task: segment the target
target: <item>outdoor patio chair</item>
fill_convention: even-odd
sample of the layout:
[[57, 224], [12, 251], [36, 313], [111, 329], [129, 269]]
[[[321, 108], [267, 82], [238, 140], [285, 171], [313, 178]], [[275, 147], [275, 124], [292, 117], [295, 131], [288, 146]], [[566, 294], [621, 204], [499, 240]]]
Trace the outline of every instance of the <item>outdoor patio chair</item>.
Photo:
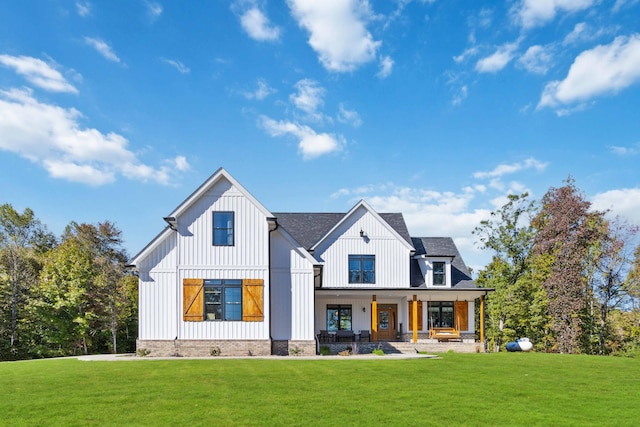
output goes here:
[[353, 331], [349, 330], [338, 330], [336, 333], [336, 341], [341, 342], [353, 342], [354, 338], [354, 334]]
[[319, 336], [319, 341], [322, 343], [328, 343], [332, 341], [333, 337], [331, 334], [329, 334], [327, 330], [321, 330]]
[[363, 342], [365, 341], [370, 342], [370, 335], [369, 330], [361, 330], [360, 333], [360, 341]]

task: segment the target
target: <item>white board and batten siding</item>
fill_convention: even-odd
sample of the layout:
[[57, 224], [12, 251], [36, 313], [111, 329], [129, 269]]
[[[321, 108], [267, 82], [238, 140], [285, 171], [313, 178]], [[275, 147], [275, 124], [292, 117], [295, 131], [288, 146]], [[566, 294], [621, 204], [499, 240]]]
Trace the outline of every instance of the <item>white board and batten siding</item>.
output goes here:
[[297, 248], [278, 230], [272, 233], [271, 244], [272, 251], [271, 258], [272, 271], [271, 282], [272, 301], [271, 322], [271, 335], [274, 340], [314, 340], [314, 266], [303, 254], [301, 248]]
[[[139, 339], [244, 339], [269, 339], [269, 231], [266, 217], [262, 210], [226, 179], [221, 179], [177, 217], [177, 231], [170, 231], [171, 235], [156, 245], [139, 266], [140, 274], [140, 300]], [[216, 322], [212, 321], [186, 322], [182, 319], [183, 296], [182, 283], [184, 278], [213, 279], [262, 279], [264, 283], [264, 322]], [[213, 246], [213, 211], [225, 211], [234, 212], [234, 246]]]
[[178, 313], [175, 308], [178, 300], [178, 292], [176, 270], [177, 261], [176, 234], [170, 230], [165, 230], [162, 234], [167, 236], [157, 242], [149, 254], [137, 266], [139, 273], [139, 287], [138, 291], [139, 303], [138, 323], [140, 340], [153, 340], [172, 339], [177, 336], [177, 329]]
[[[316, 257], [323, 260], [325, 264], [323, 275], [323, 286], [333, 288], [354, 287], [348, 283], [349, 271], [348, 261], [349, 255], [375, 255], [375, 283], [362, 285], [369, 288], [408, 288], [410, 281], [410, 249], [394, 234], [363, 206], [356, 211], [316, 248], [314, 253]], [[364, 237], [360, 236], [361, 229], [364, 233]]]

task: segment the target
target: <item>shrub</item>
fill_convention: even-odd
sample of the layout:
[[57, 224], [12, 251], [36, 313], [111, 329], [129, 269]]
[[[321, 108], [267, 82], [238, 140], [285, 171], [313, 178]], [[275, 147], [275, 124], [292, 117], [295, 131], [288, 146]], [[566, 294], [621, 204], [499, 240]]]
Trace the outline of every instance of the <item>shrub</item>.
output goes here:
[[148, 356], [151, 352], [151, 351], [145, 348], [140, 348], [136, 350], [136, 355], [139, 357], [144, 357]]
[[331, 353], [330, 347], [325, 345], [321, 346], [319, 351], [320, 355], [326, 356], [324, 355], [330, 355]]
[[298, 347], [299, 346], [295, 346], [289, 349], [289, 354], [292, 356], [297, 356], [301, 355], [304, 351], [305, 350]]

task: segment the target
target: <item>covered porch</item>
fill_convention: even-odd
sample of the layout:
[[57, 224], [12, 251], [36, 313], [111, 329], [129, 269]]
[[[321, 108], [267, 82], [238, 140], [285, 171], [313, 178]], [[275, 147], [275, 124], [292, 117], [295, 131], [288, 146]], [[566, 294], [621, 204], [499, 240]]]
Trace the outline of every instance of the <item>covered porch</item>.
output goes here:
[[[437, 351], [430, 348], [468, 347], [477, 352], [475, 341], [484, 342], [484, 297], [490, 289], [429, 289], [425, 288], [393, 289], [356, 289], [318, 288], [315, 292], [315, 332], [319, 344], [336, 347], [347, 344], [369, 347], [369, 342], [375, 345], [382, 343], [394, 344], [398, 351], [404, 349], [402, 343], [412, 344], [411, 351], [417, 351], [418, 347], [425, 347], [425, 351]], [[475, 299], [479, 299], [480, 321], [475, 326]]]

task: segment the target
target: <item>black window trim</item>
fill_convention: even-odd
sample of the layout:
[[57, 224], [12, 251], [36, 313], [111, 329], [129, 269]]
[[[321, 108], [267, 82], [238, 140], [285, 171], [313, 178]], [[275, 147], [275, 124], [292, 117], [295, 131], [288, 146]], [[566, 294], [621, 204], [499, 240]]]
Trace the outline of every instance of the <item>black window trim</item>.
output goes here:
[[[205, 293], [203, 315], [205, 321], [212, 321], [216, 322], [221, 321], [242, 321], [242, 307], [243, 303], [242, 298], [243, 298], [242, 291], [242, 279], [205, 279], [203, 292]], [[207, 288], [220, 288], [221, 296], [220, 294], [221, 317], [220, 319], [208, 319], [207, 316], [208, 313], [207, 308], [208, 303], [206, 298]], [[240, 318], [228, 320], [227, 317], [227, 303], [225, 290], [229, 288], [235, 288], [240, 290], [240, 299], [237, 303], [240, 307]], [[212, 303], [209, 305], [216, 305]]]
[[[349, 322], [352, 328], [348, 330], [353, 330], [353, 311], [352, 304], [327, 304], [326, 307], [325, 313], [327, 313], [331, 310], [338, 310], [338, 320], [337, 324], [338, 328], [334, 331], [340, 330], [346, 330], [348, 329], [342, 329], [340, 324], [341, 314], [340, 315], [341, 310], [350, 310], [350, 317]], [[333, 331], [335, 330], [329, 329], [328, 314], [325, 319], [327, 326], [327, 330]]]
[[[235, 211], [212, 211], [212, 242], [213, 246], [235, 246]], [[220, 227], [216, 229], [216, 223], [215, 218], [216, 214], [231, 214], [231, 218], [232, 224], [231, 228], [226, 227], [224, 228]], [[231, 243], [216, 243], [216, 230], [231, 230]]]
[[[434, 261], [432, 262], [433, 268], [432, 267], [433, 276], [432, 286], [443, 287], [443, 286], [447, 286], [447, 263], [444, 261]], [[435, 269], [436, 264], [442, 265], [442, 271], [441, 275], [442, 279], [442, 283], [436, 283], [436, 267]]]
[[[348, 258], [348, 284], [376, 284], [376, 256], [371, 254], [350, 254]], [[365, 281], [365, 276], [364, 263], [366, 258], [370, 258], [373, 262], [373, 268], [372, 273], [373, 277], [371, 281]], [[352, 281], [352, 272], [351, 265], [352, 260], [358, 260], [360, 265], [359, 269], [359, 273], [360, 281]]]

